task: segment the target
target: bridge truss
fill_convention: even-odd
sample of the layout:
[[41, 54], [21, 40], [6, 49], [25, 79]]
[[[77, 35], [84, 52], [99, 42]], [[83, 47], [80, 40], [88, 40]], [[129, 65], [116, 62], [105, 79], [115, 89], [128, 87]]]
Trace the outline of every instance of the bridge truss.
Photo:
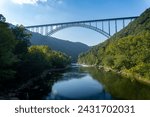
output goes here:
[[25, 28], [33, 32], [39, 33], [43, 35], [50, 36], [55, 33], [66, 28], [75, 27], [81, 27], [90, 29], [95, 31], [107, 37], [108, 38], [109, 38], [114, 34], [118, 32], [120, 30], [124, 28], [131, 22], [137, 18], [139, 17], [137, 16], [133, 16], [135, 17], [129, 17], [115, 18], [107, 19], [91, 20], [84, 21], [68, 22], [62, 23], [48, 24], [42, 25], [26, 26]]

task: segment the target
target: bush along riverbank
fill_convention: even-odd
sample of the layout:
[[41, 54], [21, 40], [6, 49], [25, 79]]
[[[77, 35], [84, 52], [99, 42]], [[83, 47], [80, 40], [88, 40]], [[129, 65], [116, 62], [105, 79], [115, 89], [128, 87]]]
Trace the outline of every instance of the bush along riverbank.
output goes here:
[[[18, 95], [20, 90], [22, 91], [26, 89], [27, 86], [29, 88], [28, 93], [26, 93], [27, 97], [29, 96], [29, 90], [33, 89], [37, 89], [38, 85], [43, 83], [47, 80], [46, 79], [44, 80], [49, 72], [44, 72], [47, 70], [52, 72], [53, 71], [63, 69], [67, 67], [71, 62], [71, 58], [65, 54], [51, 49], [47, 46], [43, 45], [40, 46], [36, 45], [31, 45], [29, 40], [32, 35], [27, 32], [23, 26], [16, 26], [12, 28], [10, 28], [9, 24], [8, 24], [4, 22], [0, 22], [0, 43], [1, 41], [0, 48], [0, 95], [0, 99], [19, 99]], [[29, 99], [27, 98], [21, 98], [24, 99]], [[49, 78], [51, 78], [50, 75]]]
[[135, 80], [143, 84], [150, 86], [150, 80], [146, 78], [144, 78], [137, 74], [128, 72], [129, 71], [123, 71], [125, 70], [121, 71], [120, 71], [116, 69], [114, 69], [108, 66], [97, 65], [93, 65], [79, 64], [80, 66], [85, 67], [90, 67], [88, 68], [94, 67], [102, 71], [108, 72], [112, 72], [120, 75], [124, 77], [122, 78], [127, 78], [133, 81], [134, 80]]
[[132, 78], [137, 80], [148, 84], [150, 83], [150, 16], [150, 9], [147, 9], [141, 16], [132, 22], [126, 27], [119, 32], [117, 33], [109, 39], [102, 43], [94, 47], [90, 50], [87, 52], [80, 55], [78, 59], [78, 63], [83, 64], [100, 66], [104, 66], [104, 67], [108, 72], [110, 70], [118, 72], [123, 75], [125, 75]]
[[94, 66], [100, 70], [102, 70], [106, 72], [113, 72], [118, 74], [124, 77], [125, 78], [127, 78], [133, 81], [134, 80], [135, 80], [143, 84], [150, 86], [150, 80], [146, 78], [142, 77], [139, 75], [135, 73], [131, 73], [125, 70], [121, 71], [119, 71], [115, 69], [113, 69], [109, 67], [99, 66]]

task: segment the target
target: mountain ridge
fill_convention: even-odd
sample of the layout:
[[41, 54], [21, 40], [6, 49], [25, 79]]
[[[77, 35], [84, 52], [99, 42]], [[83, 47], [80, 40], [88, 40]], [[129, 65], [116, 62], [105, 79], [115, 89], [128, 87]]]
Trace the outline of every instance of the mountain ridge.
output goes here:
[[67, 40], [63, 40], [56, 38], [48, 36], [44, 36], [38, 33], [35, 33], [31, 32], [32, 36], [30, 40], [31, 44], [34, 45], [47, 45], [54, 50], [63, 52], [64, 53], [72, 57], [72, 61], [75, 62], [76, 62], [79, 55], [80, 54], [89, 50], [90, 47], [87, 45], [80, 42], [72, 42]]
[[141, 14], [139, 18], [136, 19], [132, 22], [126, 27], [114, 35], [109, 39], [104, 42], [99, 44], [92, 48], [87, 52], [80, 55], [78, 59], [78, 62], [82, 64], [86, 64], [100, 66], [104, 66], [105, 68], [109, 68], [123, 73], [133, 77], [141, 78], [150, 79], [150, 8], [145, 11], [145, 12]]

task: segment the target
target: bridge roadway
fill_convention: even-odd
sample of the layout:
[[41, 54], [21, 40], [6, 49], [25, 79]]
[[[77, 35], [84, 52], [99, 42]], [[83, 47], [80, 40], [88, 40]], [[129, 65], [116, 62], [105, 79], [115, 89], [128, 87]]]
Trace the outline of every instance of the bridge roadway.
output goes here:
[[[126, 17], [116, 18], [104, 19], [92, 20], [80, 21], [70, 22], [60, 23], [48, 24], [40, 25], [26, 26], [25, 28], [33, 32], [40, 33], [40, 34], [50, 36], [55, 33], [66, 28], [73, 27], [82, 27], [90, 29], [95, 31], [107, 37], [108, 38], [110, 38], [113, 34], [118, 32], [120, 30], [126, 27], [129, 23], [138, 18], [138, 16], [133, 16], [135, 17]], [[120, 23], [121, 21], [121, 25], [120, 27]]]

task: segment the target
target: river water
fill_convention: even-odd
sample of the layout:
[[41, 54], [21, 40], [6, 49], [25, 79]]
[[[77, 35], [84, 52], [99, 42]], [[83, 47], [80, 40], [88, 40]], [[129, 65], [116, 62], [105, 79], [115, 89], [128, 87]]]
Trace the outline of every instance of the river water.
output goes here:
[[77, 65], [73, 65], [71, 68], [60, 73], [54, 73], [48, 82], [50, 88], [49, 92], [41, 99], [52, 100], [98, 100], [102, 100], [121, 99], [150, 99], [150, 86], [145, 85], [138, 82], [134, 80], [128, 79], [130, 78], [125, 78], [114, 73], [101, 71], [96, 68], [92, 67], [93, 68], [86, 67], [82, 67]]

